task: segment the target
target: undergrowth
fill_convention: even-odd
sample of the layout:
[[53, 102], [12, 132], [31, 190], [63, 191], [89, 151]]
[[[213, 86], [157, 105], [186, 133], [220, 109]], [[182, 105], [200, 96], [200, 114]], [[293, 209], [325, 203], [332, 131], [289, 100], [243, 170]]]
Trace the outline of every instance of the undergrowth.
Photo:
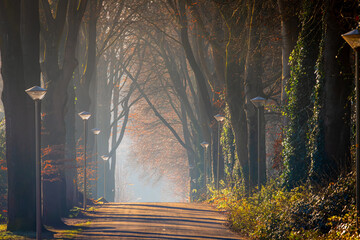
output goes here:
[[284, 188], [280, 183], [274, 180], [262, 188], [260, 192], [256, 192], [247, 198], [243, 191], [235, 187], [222, 189], [220, 193], [211, 188], [212, 197], [209, 201], [217, 206], [220, 210], [225, 210], [229, 213], [228, 218], [230, 226], [233, 230], [242, 234], [247, 235], [252, 239], [280, 239], [303, 240], [311, 239], [318, 240], [347, 240], [360, 239], [356, 232], [355, 185], [355, 177], [353, 173], [348, 176], [339, 178], [337, 182], [331, 183], [325, 188], [319, 190], [314, 188], [307, 184], [289, 191]]

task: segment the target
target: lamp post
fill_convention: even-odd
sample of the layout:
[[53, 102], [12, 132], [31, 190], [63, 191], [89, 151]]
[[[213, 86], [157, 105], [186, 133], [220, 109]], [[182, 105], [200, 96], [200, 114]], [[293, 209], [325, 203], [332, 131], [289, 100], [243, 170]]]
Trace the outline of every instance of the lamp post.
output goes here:
[[98, 174], [98, 155], [97, 142], [97, 138], [96, 136], [101, 132], [100, 129], [96, 128], [92, 129], [92, 131], [95, 136], [95, 177], [96, 181], [95, 186], [95, 196], [97, 199], [97, 190]]
[[108, 161], [109, 157], [108, 155], [102, 155], [101, 157], [104, 161], [104, 174], [103, 178], [104, 184], [104, 199], [106, 199], [106, 162]]
[[213, 117], [217, 120], [218, 124], [218, 148], [217, 165], [217, 176], [216, 187], [219, 193], [219, 170], [220, 154], [220, 129], [221, 121], [222, 123], [225, 119], [226, 118], [222, 115], [218, 114]]
[[192, 202], [192, 169], [194, 169], [194, 167], [193, 163], [189, 163], [189, 202]]
[[260, 113], [261, 109], [264, 107], [266, 100], [265, 98], [259, 96], [250, 100], [254, 105], [257, 109], [258, 117], [258, 154], [258, 188], [260, 192], [261, 186], [261, 156], [260, 158], [261, 150], [260, 142], [261, 136], [261, 125], [260, 120], [261, 122]]
[[83, 199], [83, 207], [85, 211], [86, 209], [86, 191], [87, 173], [86, 154], [87, 136], [87, 120], [91, 117], [91, 113], [84, 111], [78, 114], [84, 122], [84, 182]]
[[201, 143], [201, 145], [204, 149], [204, 181], [205, 193], [205, 197], [207, 194], [207, 168], [206, 164], [207, 160], [207, 149], [209, 145], [209, 143], [205, 141]]
[[355, 77], [356, 99], [356, 136], [356, 210], [357, 214], [356, 221], [356, 225], [359, 232], [359, 226], [360, 206], [360, 154], [360, 150], [359, 146], [360, 142], [360, 131], [359, 127], [360, 115], [360, 91], [359, 86], [360, 88], [359, 81], [358, 58], [359, 58], [358, 54], [360, 45], [360, 32], [359, 27], [351, 31], [342, 35], [344, 39], [351, 47], [355, 53]]
[[35, 106], [35, 145], [36, 151], [35, 156], [36, 164], [35, 162], [36, 170], [36, 225], [36, 238], [37, 240], [41, 239], [41, 229], [42, 225], [41, 212], [41, 159], [41, 101], [44, 97], [47, 91], [47, 90], [38, 86], [33, 86], [35, 87], [30, 88], [24, 91], [34, 100]]

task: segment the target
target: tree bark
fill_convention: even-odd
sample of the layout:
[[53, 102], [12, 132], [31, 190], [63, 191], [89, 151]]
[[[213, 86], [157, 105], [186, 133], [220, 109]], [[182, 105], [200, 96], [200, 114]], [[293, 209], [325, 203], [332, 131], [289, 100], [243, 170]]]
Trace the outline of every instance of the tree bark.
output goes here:
[[351, 92], [352, 80], [345, 75], [351, 73], [349, 67], [351, 64], [348, 57], [350, 53], [349, 47], [341, 48], [344, 42], [340, 35], [347, 30], [343, 30], [336, 13], [338, 5], [335, 0], [330, 2], [328, 8], [328, 14], [325, 21], [326, 34], [324, 40], [324, 75], [325, 79], [323, 92], [325, 105], [323, 110], [324, 122], [324, 139], [325, 161], [322, 165], [319, 174], [324, 177], [325, 182], [334, 181], [343, 173], [347, 173], [351, 171], [350, 142], [350, 130], [351, 132], [350, 121], [351, 112], [349, 98]]
[[278, 0], [278, 6], [280, 14], [281, 20], [281, 26], [282, 48], [282, 75], [281, 98], [281, 103], [285, 105], [287, 97], [286, 94], [285, 87], [287, 83], [290, 78], [290, 70], [289, 59], [290, 55], [296, 44], [297, 39], [299, 31], [298, 25], [299, 23], [297, 15], [297, 7], [299, 3], [299, 0]]
[[[112, 131], [111, 145], [112, 149], [116, 149], [115, 145], [116, 145], [118, 133], [118, 119], [117, 121], [118, 114], [118, 110], [119, 106], [116, 104], [119, 102], [120, 92], [118, 84], [115, 84], [114, 88], [113, 89], [113, 98], [112, 100], [114, 104], [114, 108], [113, 115], [114, 122], [113, 126]], [[116, 150], [111, 156], [111, 168], [107, 175], [107, 187], [108, 185], [106, 197], [107, 195], [107, 200], [113, 202], [115, 197], [115, 172], [117, 157]]]
[[[247, 41], [247, 52], [245, 66], [245, 77], [244, 81], [245, 87], [245, 109], [247, 124], [248, 142], [247, 140], [248, 148], [249, 167], [250, 177], [250, 184], [251, 188], [255, 187], [258, 182], [258, 152], [257, 147], [259, 143], [258, 141], [257, 114], [256, 109], [250, 100], [255, 97], [264, 95], [262, 91], [262, 60], [260, 42], [261, 40], [259, 24], [256, 17], [260, 13], [261, 5], [255, 0], [249, 0], [248, 19], [248, 23], [249, 29]], [[265, 159], [261, 158], [261, 172], [260, 181], [263, 185], [266, 179], [266, 163]], [[262, 110], [260, 119], [264, 119], [263, 112]], [[263, 125], [265, 121], [261, 121]], [[265, 129], [262, 125], [261, 129]], [[261, 151], [265, 151], [263, 147]], [[264, 156], [266, 154], [260, 154]]]
[[[99, 156], [104, 155], [109, 153], [109, 141], [111, 133], [111, 127], [110, 129], [111, 120], [110, 109], [112, 96], [111, 91], [113, 87], [113, 82], [110, 80], [108, 84], [108, 78], [112, 79], [111, 75], [115, 72], [111, 68], [111, 64], [115, 64], [110, 60], [110, 57], [107, 57], [107, 60], [101, 58], [99, 62], [99, 72], [98, 70], [99, 78], [103, 80], [98, 82], [98, 107], [98, 117], [96, 120], [98, 126], [101, 130], [101, 134], [99, 136], [99, 142], [98, 146]], [[100, 158], [101, 163], [99, 163], [98, 168], [99, 177], [98, 180], [98, 194], [104, 196], [104, 188], [103, 190], [104, 182], [104, 175], [103, 177], [104, 169], [104, 164]], [[107, 69], [110, 69], [110, 78], [108, 75]]]
[[[77, 166], [76, 157], [76, 140], [75, 135], [76, 131], [75, 122], [75, 118], [77, 114], [75, 110], [75, 98], [74, 81], [71, 81], [68, 87], [68, 95], [67, 108], [66, 106], [67, 111], [65, 116], [66, 130], [66, 137], [65, 156], [66, 160], [65, 165], [66, 197], [66, 203], [67, 209], [70, 209], [78, 204]], [[78, 74], [74, 74], [74, 78], [77, 78]]]
[[[88, 22], [85, 22], [82, 27], [83, 35], [84, 37], [79, 39], [78, 41], [80, 45], [84, 46], [77, 56], [79, 58], [79, 62], [83, 61], [82, 67], [78, 66], [82, 69], [84, 69], [84, 74], [76, 81], [76, 85], [77, 107], [78, 111], [89, 111], [92, 115], [88, 122], [88, 129], [90, 130], [96, 127], [96, 116], [97, 118], [96, 109], [96, 79], [97, 60], [96, 53], [96, 34], [97, 20], [99, 15], [98, 10], [98, 4], [101, 4], [101, 1], [95, 0], [90, 0], [89, 3], [87, 12], [88, 16]], [[95, 135], [91, 133], [88, 135], [88, 139], [87, 143], [89, 151], [89, 156], [96, 156], [93, 147], [94, 147], [95, 139]], [[94, 157], [90, 158], [94, 161]]]
[[0, 43], [2, 67], [1, 71], [4, 84], [2, 98], [4, 105], [6, 124], [6, 156], [8, 171], [8, 222], [7, 226], [9, 231], [35, 231], [35, 158], [34, 103], [24, 90], [35, 85], [40, 85], [39, 46], [39, 31], [38, 2], [35, 0], [28, 1], [10, 0], [12, 1], [2, 0], [0, 3], [0, 23], [1, 39]]
[[[43, 28], [43, 34], [46, 46], [46, 50], [43, 68], [45, 79], [49, 84], [48, 91], [49, 96], [45, 102], [46, 106], [47, 114], [44, 122], [47, 133], [44, 137], [46, 142], [51, 148], [52, 151], [48, 158], [53, 164], [57, 163], [59, 165], [58, 172], [58, 181], [46, 181], [44, 185], [44, 215], [45, 219], [48, 224], [61, 224], [61, 216], [65, 213], [66, 193], [64, 168], [62, 163], [65, 158], [65, 153], [66, 131], [65, 123], [66, 105], [68, 98], [67, 92], [69, 83], [72, 78], [74, 70], [77, 65], [77, 61], [75, 57], [75, 51], [80, 24], [87, 4], [87, 0], [83, 0], [79, 3], [75, 0], [70, 0], [69, 5], [67, 9], [67, 1], [60, 1], [57, 10], [56, 18], [54, 19], [47, 2], [43, 0], [43, 7], [45, 11], [46, 20], [46, 24], [51, 25], [53, 27]], [[68, 10], [67, 20], [68, 24], [68, 30], [64, 45], [64, 49], [63, 56], [59, 48], [59, 43], [62, 37], [61, 33], [64, 26], [67, 10]], [[62, 66], [58, 66], [59, 53], [63, 58]]]
[[200, 98], [200, 105], [204, 105], [203, 106], [207, 114], [208, 122], [212, 122], [214, 116], [210, 98], [207, 88], [206, 83], [206, 79], [199, 66], [195, 59], [194, 54], [189, 41], [188, 33], [188, 29], [187, 18], [185, 8], [185, 0], [179, 0], [179, 20], [181, 27], [180, 35], [184, 50], [185, 50], [186, 56], [193, 71], [195, 75], [197, 86], [199, 92]]

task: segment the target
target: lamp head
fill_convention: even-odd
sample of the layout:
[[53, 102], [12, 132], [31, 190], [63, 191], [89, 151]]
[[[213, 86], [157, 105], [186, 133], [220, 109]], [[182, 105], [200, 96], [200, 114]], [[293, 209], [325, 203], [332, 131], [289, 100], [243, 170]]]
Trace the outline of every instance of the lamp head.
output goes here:
[[97, 135], [101, 132], [99, 128], [95, 128], [91, 130], [93, 131], [92, 132], [96, 135]]
[[250, 100], [255, 106], [255, 107], [260, 108], [258, 107], [263, 107], [265, 105], [266, 99], [262, 97], [258, 96], [259, 97], [256, 97]]
[[46, 94], [47, 90], [38, 86], [34, 86], [24, 91], [34, 100], [42, 100]]
[[218, 114], [213, 117], [219, 122], [221, 122], [225, 120], [225, 117], [223, 115], [219, 114]]
[[207, 149], [207, 148], [209, 145], [209, 143], [205, 141], [201, 143], [200, 143], [203, 148]]
[[109, 158], [109, 156], [107, 155], [102, 155], [101, 158], [105, 161], [107, 161]]
[[359, 47], [360, 47], [360, 34], [359, 27], [351, 31], [341, 35], [346, 42], [351, 46], [351, 48], [355, 49]]
[[91, 116], [91, 113], [84, 111], [77, 114], [84, 120], [88, 120]]

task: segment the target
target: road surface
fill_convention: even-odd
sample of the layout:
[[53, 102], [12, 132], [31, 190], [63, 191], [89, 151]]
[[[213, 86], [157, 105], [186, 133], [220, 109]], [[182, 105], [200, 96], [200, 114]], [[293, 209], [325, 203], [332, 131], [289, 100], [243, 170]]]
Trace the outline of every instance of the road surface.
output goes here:
[[222, 240], [235, 239], [245, 239], [233, 233], [225, 226], [226, 222], [226, 216], [208, 205], [195, 203], [107, 203], [98, 208], [94, 214], [90, 214], [91, 219], [91, 223], [85, 226], [83, 231], [75, 239], [171, 239], [218, 239]]

